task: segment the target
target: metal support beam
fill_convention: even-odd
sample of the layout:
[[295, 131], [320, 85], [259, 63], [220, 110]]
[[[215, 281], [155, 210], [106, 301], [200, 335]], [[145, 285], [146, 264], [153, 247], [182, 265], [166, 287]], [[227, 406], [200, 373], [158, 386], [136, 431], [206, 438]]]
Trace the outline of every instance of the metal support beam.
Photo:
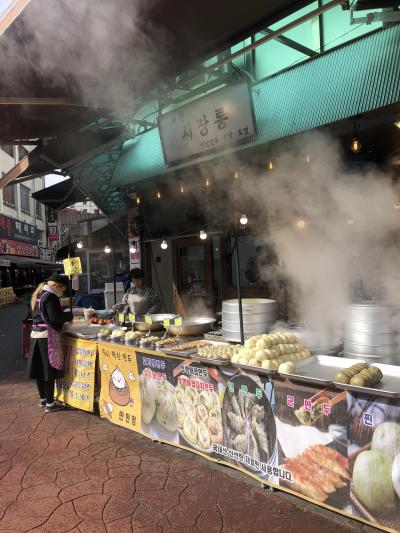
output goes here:
[[[341, 4], [344, 0], [331, 0], [331, 1], [316, 9], [289, 23], [256, 41], [250, 45], [246, 46], [218, 61], [206, 69], [208, 71], [219, 67], [226, 63], [231, 62], [261, 45], [280, 36], [290, 30], [311, 19], [320, 15]], [[182, 80], [182, 85], [187, 85], [196, 78], [189, 78], [183, 81]]]
[[[305, 46], [300, 43], [282, 35], [279, 36], [275, 37], [275, 40], [286, 46], [291, 48], [310, 57], [315, 57], [319, 53]], [[260, 31], [261, 34], [266, 35], [270, 35], [275, 32], [269, 28]]]

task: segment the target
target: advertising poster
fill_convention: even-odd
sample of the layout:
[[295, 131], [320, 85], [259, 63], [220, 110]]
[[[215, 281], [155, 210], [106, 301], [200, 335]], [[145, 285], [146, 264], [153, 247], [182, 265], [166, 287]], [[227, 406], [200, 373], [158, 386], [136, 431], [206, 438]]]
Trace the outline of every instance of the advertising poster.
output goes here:
[[299, 493], [316, 502], [320, 502], [343, 511], [348, 511], [350, 496], [349, 464], [347, 454], [347, 392], [332, 390], [304, 385], [289, 381], [274, 380], [275, 388], [275, 420], [277, 432], [279, 455], [279, 468], [284, 471], [286, 479], [280, 479], [280, 486]]
[[75, 339], [68, 337], [64, 339], [65, 361], [65, 374], [63, 378], [57, 381], [56, 399], [76, 408], [86, 411], [93, 412], [94, 402], [95, 376], [97, 345], [95, 341], [91, 340]]
[[269, 483], [276, 483], [279, 478], [279, 472], [277, 465], [276, 431], [274, 417], [274, 390], [272, 382], [265, 376], [250, 373], [231, 371], [231, 375], [227, 376], [221, 407], [223, 438], [222, 443], [213, 445], [214, 452], [220, 459]]
[[353, 515], [396, 531], [400, 531], [400, 406], [398, 401], [387, 398], [369, 396], [353, 393], [348, 393], [348, 418], [347, 439], [350, 474], [350, 497], [349, 510]]
[[101, 382], [99, 407], [101, 417], [109, 419], [113, 423], [140, 432], [140, 401], [138, 375], [135, 350], [122, 344], [99, 343], [98, 347]]

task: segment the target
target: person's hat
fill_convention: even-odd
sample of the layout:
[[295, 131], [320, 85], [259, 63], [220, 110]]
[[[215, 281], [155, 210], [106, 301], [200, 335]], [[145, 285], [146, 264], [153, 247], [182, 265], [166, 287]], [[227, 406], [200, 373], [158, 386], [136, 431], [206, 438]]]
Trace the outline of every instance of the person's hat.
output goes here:
[[66, 275], [54, 273], [48, 278], [48, 281], [52, 281], [63, 285], [66, 287], [68, 287], [68, 278]]
[[133, 268], [129, 273], [129, 278], [130, 280], [135, 279], [143, 279], [144, 277], [144, 271], [138, 268]]

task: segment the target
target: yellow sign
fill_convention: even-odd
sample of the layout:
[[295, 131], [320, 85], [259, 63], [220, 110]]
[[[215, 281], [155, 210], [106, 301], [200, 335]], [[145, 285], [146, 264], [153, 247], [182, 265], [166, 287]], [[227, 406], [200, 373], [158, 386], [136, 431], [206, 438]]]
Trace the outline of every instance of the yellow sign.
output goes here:
[[118, 318], [118, 319], [120, 323], [124, 323], [125, 321], [125, 317], [124, 313], [119, 313]]
[[168, 329], [170, 326], [170, 319], [164, 319], [163, 321], [163, 325], [165, 329]]
[[182, 324], [182, 317], [179, 317], [175, 319], [175, 326], [181, 326]]
[[152, 318], [151, 315], [146, 315], [145, 318], [145, 323], [149, 325], [151, 325], [153, 321], [152, 322]]
[[82, 273], [82, 269], [81, 262], [79, 257], [71, 257], [63, 260], [64, 272], [67, 276], [71, 276], [75, 274], [80, 274]]
[[101, 418], [107, 418], [112, 422], [119, 425], [136, 431], [140, 431], [140, 421], [141, 411], [140, 402], [139, 379], [135, 352], [133, 348], [106, 343], [98, 343], [99, 359], [99, 364], [101, 375], [100, 406], [99, 404]]
[[97, 349], [96, 341], [90, 340], [77, 339], [70, 337], [64, 337], [63, 341], [65, 358], [64, 363], [65, 374], [63, 378], [57, 381], [56, 399], [78, 409], [93, 412], [95, 381], [95, 372]]
[[128, 318], [129, 322], [133, 324], [134, 322], [135, 324], [136, 320], [135, 314], [131, 313], [129, 313]]

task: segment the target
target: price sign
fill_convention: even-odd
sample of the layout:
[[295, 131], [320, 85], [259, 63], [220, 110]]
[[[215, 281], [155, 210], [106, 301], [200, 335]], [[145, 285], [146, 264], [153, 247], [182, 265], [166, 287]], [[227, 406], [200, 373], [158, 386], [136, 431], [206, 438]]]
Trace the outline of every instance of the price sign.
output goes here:
[[175, 326], [181, 326], [182, 324], [182, 317], [179, 317], [175, 319]]
[[70, 276], [77, 274], [81, 274], [82, 273], [82, 269], [81, 262], [79, 257], [72, 257], [63, 260], [64, 271], [65, 275]]
[[125, 318], [124, 313], [119, 313], [118, 318], [118, 319], [120, 323], [124, 323], [125, 322]]
[[151, 325], [153, 322], [151, 315], [145, 315], [145, 323], [149, 325]]
[[163, 321], [163, 325], [165, 329], [168, 329], [170, 326], [170, 319], [164, 319]]
[[131, 313], [129, 313], [128, 318], [129, 322], [132, 323], [132, 324], [136, 322], [136, 318], [135, 314]]

